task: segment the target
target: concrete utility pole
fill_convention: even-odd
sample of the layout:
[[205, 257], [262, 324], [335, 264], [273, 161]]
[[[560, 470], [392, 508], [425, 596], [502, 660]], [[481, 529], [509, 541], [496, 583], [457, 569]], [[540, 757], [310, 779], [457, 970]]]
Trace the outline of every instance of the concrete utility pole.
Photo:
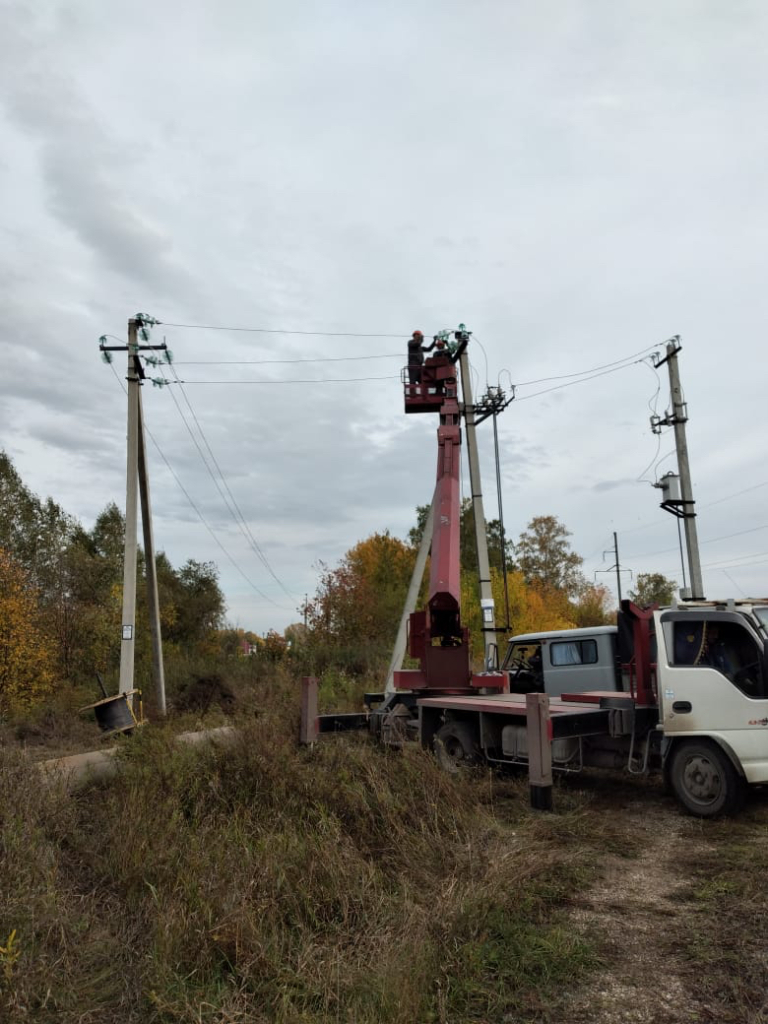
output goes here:
[[139, 389], [139, 423], [138, 472], [141, 503], [149, 620], [152, 644], [152, 654], [153, 674], [156, 691], [157, 709], [160, 715], [166, 716], [166, 705], [164, 669], [157, 575], [152, 520], [150, 492], [147, 468], [145, 433], [141, 393]]
[[460, 366], [468, 458], [475, 527], [484, 640], [485, 667], [489, 668], [492, 648], [495, 643], [495, 624], [494, 603], [491, 582], [485, 517], [484, 513], [476, 435], [475, 415], [468, 357], [465, 349], [460, 356]]
[[137, 548], [137, 520], [140, 380], [138, 362], [137, 320], [130, 319], [128, 325], [128, 375], [127, 458], [122, 622], [119, 693], [129, 693], [134, 687], [135, 621]]
[[148, 610], [153, 652], [153, 675], [156, 688], [158, 712], [164, 716], [166, 709], [163, 656], [150, 495], [147, 466], [144, 422], [140, 387], [145, 375], [139, 356], [140, 351], [165, 349], [167, 345], [139, 345], [138, 331], [148, 324], [138, 316], [128, 321], [128, 346], [110, 346], [106, 344], [106, 336], [102, 337], [100, 348], [106, 359], [111, 362], [110, 351], [128, 351], [128, 392], [126, 498], [122, 618], [119, 693], [128, 693], [134, 689], [137, 547], [137, 509], [139, 492], [141, 497], [142, 518], [146, 563]]
[[475, 409], [475, 427], [491, 415], [493, 422], [494, 450], [495, 459], [501, 557], [501, 563], [505, 600], [505, 628], [510, 629], [510, 614], [506, 550], [506, 537], [504, 523], [501, 474], [497, 422], [499, 413], [505, 410], [515, 398], [515, 389], [513, 384], [509, 397], [499, 386], [495, 387], [488, 386], [486, 393], [479, 399]]
[[407, 632], [410, 615], [415, 609], [419, 591], [422, 581], [428, 555], [430, 551], [434, 518], [435, 500], [434, 495], [426, 519], [418, 552], [404, 606], [387, 674], [384, 692], [388, 695], [395, 692], [394, 679], [394, 674], [402, 668], [407, 642]]
[[688, 419], [687, 408], [681, 387], [677, 355], [681, 348], [679, 335], [667, 341], [665, 358], [653, 362], [657, 369], [666, 362], [669, 370], [672, 410], [663, 417], [654, 416], [650, 419], [654, 433], [660, 433], [663, 426], [674, 426], [681, 497], [675, 508], [668, 508], [684, 520], [691, 593], [691, 598], [695, 600], [704, 599], [704, 594], [698, 543], [695, 508], [689, 464], [685, 425]]

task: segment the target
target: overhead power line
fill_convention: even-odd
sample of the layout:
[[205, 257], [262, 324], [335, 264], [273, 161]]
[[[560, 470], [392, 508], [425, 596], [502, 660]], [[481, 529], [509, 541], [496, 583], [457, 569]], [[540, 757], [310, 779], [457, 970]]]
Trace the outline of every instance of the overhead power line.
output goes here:
[[245, 379], [233, 380], [178, 380], [174, 383], [188, 385], [241, 385], [245, 384], [258, 385], [283, 385], [300, 384], [353, 383], [372, 381], [394, 380], [399, 379], [398, 375], [381, 376], [354, 378], [298, 379], [274, 380], [249, 380]]
[[[620, 365], [615, 365], [598, 373], [591, 373], [587, 376], [583, 376], [575, 380], [570, 380], [565, 383], [541, 390], [532, 394], [516, 397], [515, 404], [546, 394], [578, 384], [584, 383], [591, 380], [604, 376], [635, 365], [643, 360], [636, 360], [633, 362], [627, 362]], [[525, 385], [515, 385], [515, 387], [521, 387]]]
[[[191, 507], [222, 552], [244, 580], [258, 595], [278, 609], [284, 611], [294, 611], [279, 604], [267, 595], [249, 578], [220, 540], [184, 486], [151, 432], [145, 428], [148, 436]], [[117, 380], [124, 392], [128, 393], [124, 384], [111, 362], [110, 367]]]
[[212, 330], [234, 332], [291, 335], [318, 336], [327, 337], [359, 337], [382, 338], [404, 338], [404, 332], [395, 333], [387, 332], [350, 332], [285, 329], [276, 329], [270, 328], [177, 323], [157, 320], [158, 325], [188, 329]]
[[[181, 391], [199, 434], [206, 448], [211, 461], [217, 470], [221, 483], [213, 472], [210, 465], [173, 392], [171, 396], [182, 420], [194, 443], [204, 465], [239, 530], [264, 567], [290, 600], [296, 600], [295, 596], [289, 592], [270, 564], [264, 552], [256, 540], [237, 502], [227, 481], [183, 386]], [[182, 384], [172, 364], [170, 364], [178, 384]]]
[[286, 359], [242, 360], [185, 360], [175, 361], [173, 365], [269, 365], [284, 364], [326, 362], [357, 361], [391, 358], [403, 359], [403, 353], [385, 353], [376, 355], [337, 357], [321, 357]]
[[515, 387], [520, 387], [531, 386], [542, 383], [546, 383], [553, 380], [564, 380], [583, 376], [613, 367], [619, 367], [619, 364], [625, 364], [632, 360], [638, 360], [639, 357], [652, 351], [658, 347], [658, 345], [650, 345], [635, 353], [609, 363], [601, 365], [581, 371], [573, 373], [547, 377], [525, 382], [516, 383]]
[[[768, 523], [763, 525], [700, 541], [700, 544], [712, 544], [726, 539], [730, 539], [766, 529], [768, 529]], [[678, 551], [679, 547], [674, 547], [647, 553], [634, 553], [625, 557], [636, 560], [642, 558], [647, 558]]]

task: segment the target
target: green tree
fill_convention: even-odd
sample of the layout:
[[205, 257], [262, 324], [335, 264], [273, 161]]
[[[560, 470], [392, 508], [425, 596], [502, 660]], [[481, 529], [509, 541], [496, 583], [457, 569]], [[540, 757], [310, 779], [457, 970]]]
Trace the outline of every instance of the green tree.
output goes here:
[[575, 598], [586, 584], [580, 568], [584, 560], [570, 548], [569, 538], [571, 534], [555, 515], [534, 517], [521, 535], [517, 547], [517, 560], [519, 568], [529, 584], [536, 583], [562, 591]]
[[183, 643], [192, 644], [209, 639], [212, 632], [220, 628], [223, 623], [225, 611], [225, 600], [218, 583], [218, 570], [214, 562], [199, 562], [190, 558], [176, 574], [177, 583], [175, 587], [176, 609], [175, 621], [170, 630], [171, 638]]
[[[473, 504], [471, 499], [464, 499], [461, 504], [460, 515], [460, 563], [462, 569], [477, 576], [478, 568]], [[497, 519], [486, 521], [486, 533], [490, 568], [502, 571], [502, 561], [501, 522]], [[416, 507], [417, 523], [408, 533], [409, 542], [415, 547], [420, 544], [429, 510], [429, 504]], [[513, 543], [505, 538], [506, 563], [508, 570], [512, 568], [514, 561]]]
[[630, 599], [640, 607], [647, 607], [652, 604], [663, 606], [671, 604], [677, 587], [677, 582], [659, 573], [639, 573], [637, 579], [636, 589], [629, 591]]

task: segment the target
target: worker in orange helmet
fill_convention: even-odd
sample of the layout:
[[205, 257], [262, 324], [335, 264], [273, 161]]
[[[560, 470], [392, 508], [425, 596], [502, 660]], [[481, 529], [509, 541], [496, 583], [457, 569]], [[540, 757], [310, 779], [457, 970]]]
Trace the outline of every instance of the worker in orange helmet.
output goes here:
[[428, 346], [423, 345], [424, 337], [423, 332], [419, 330], [415, 330], [408, 342], [408, 361], [409, 383], [412, 385], [421, 383], [422, 368], [424, 360], [424, 353], [431, 351], [435, 346], [435, 340]]

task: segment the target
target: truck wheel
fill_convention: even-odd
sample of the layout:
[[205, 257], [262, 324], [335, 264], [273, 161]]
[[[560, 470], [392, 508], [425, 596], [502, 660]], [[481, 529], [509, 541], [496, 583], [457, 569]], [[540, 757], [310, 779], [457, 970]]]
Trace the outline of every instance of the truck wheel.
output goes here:
[[434, 749], [438, 762], [443, 769], [452, 774], [456, 774], [463, 768], [478, 763], [479, 750], [475, 730], [469, 723], [461, 721], [449, 721], [442, 726], [434, 736]]
[[669, 773], [669, 779], [674, 794], [683, 808], [691, 814], [703, 818], [710, 818], [736, 813], [740, 808], [745, 798], [745, 785], [726, 753], [714, 743], [703, 740], [688, 740], [677, 746], [672, 755]]

